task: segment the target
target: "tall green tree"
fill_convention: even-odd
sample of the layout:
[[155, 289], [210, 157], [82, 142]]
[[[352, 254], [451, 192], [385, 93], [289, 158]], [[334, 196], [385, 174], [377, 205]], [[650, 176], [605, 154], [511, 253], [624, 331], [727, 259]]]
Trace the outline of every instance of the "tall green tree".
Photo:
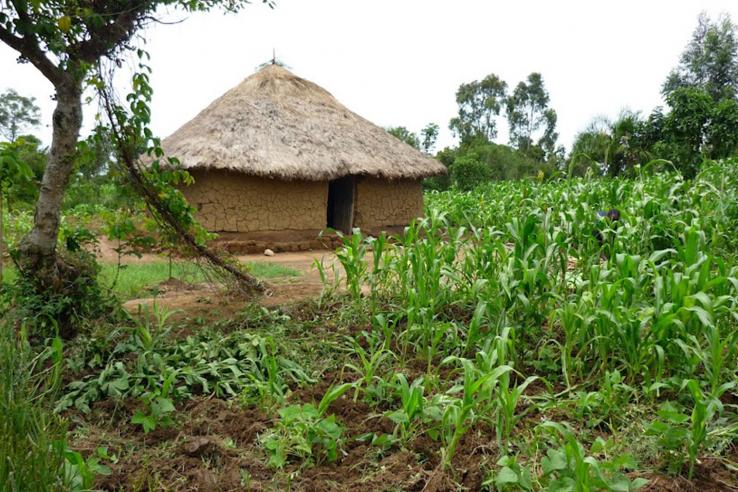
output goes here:
[[[56, 249], [63, 195], [74, 166], [79, 134], [82, 123], [82, 99], [83, 89], [87, 83], [100, 84], [95, 73], [101, 62], [111, 61], [111, 66], [119, 64], [127, 52], [134, 50], [133, 35], [155, 20], [157, 13], [166, 8], [171, 12], [205, 11], [217, 8], [231, 12], [236, 11], [248, 4], [248, 0], [112, 0], [85, 2], [74, 0], [44, 1], [0, 0], [0, 41], [19, 53], [19, 60], [33, 65], [54, 87], [56, 105], [52, 120], [53, 134], [49, 157], [43, 177], [31, 232], [22, 240], [19, 250], [19, 257], [23, 270], [34, 275], [38, 287], [58, 285], [62, 274]], [[141, 107], [134, 110], [148, 111], [148, 107]]]
[[631, 171], [636, 164], [650, 160], [650, 156], [644, 145], [642, 136], [644, 124], [638, 113], [625, 110], [613, 121], [603, 117], [595, 118], [584, 131], [579, 133], [575, 138], [569, 160], [569, 171], [573, 174], [583, 174], [589, 169], [598, 174], [606, 174], [612, 176], [622, 175]]
[[557, 116], [555, 111], [549, 107], [550, 97], [540, 73], [533, 72], [529, 75], [525, 81], [521, 81], [506, 100], [506, 108], [511, 144], [523, 153], [542, 161], [555, 152], [558, 135], [556, 131]]
[[695, 88], [702, 89], [715, 101], [726, 98], [735, 98], [738, 91], [738, 37], [736, 33], [736, 27], [728, 14], [722, 14], [716, 21], [712, 21], [704, 11], [698, 18], [698, 24], [693, 33], [692, 38], [682, 54], [679, 65], [670, 73], [662, 88], [662, 92], [665, 96], [680, 88]]
[[568, 168], [569, 172], [573, 175], [584, 175], [588, 172], [598, 175], [602, 173], [606, 165], [607, 153], [607, 149], [612, 140], [611, 133], [611, 123], [608, 118], [601, 116], [592, 120], [583, 131], [579, 132], [575, 137], [569, 157]]
[[699, 167], [704, 159], [717, 159], [735, 155], [738, 151], [738, 102], [734, 99], [726, 98], [716, 101], [705, 89], [684, 87], [675, 90], [666, 97], [670, 111], [666, 114], [656, 110], [650, 119], [651, 150], [654, 156], [669, 160], [687, 177], [692, 177], [699, 171]]
[[460, 84], [456, 94], [456, 100], [458, 107], [458, 115], [450, 120], [449, 127], [457, 137], [464, 141], [482, 136], [491, 142], [497, 135], [497, 124], [496, 120], [504, 106], [507, 88], [507, 84], [495, 74], [489, 74], [483, 80]]
[[431, 154], [437, 140], [439, 132], [439, 126], [434, 123], [429, 123], [422, 129], [419, 134], [411, 131], [404, 126], [390, 127], [386, 129], [387, 132], [411, 146], [427, 154]]
[[434, 123], [429, 123], [421, 130], [420, 135], [421, 139], [420, 143], [420, 147], [423, 152], [430, 155], [433, 151], [435, 147], [438, 137], [440, 128], [438, 124]]
[[32, 128], [40, 125], [40, 110], [35, 103], [35, 98], [31, 97], [25, 97], [19, 94], [13, 89], [9, 89], [0, 95], [0, 136], [11, 142], [15, 140], [23, 133]]
[[386, 129], [388, 133], [394, 136], [400, 140], [417, 149], [420, 149], [421, 144], [418, 135], [403, 126], [398, 126], [396, 127], [391, 127]]

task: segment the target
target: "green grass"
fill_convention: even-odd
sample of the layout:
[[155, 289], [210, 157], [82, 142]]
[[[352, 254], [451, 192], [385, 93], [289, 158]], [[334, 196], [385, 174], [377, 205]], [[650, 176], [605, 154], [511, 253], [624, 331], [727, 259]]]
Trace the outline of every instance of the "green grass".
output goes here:
[[[120, 270], [117, 280], [115, 279], [117, 269], [116, 265], [104, 264], [100, 273], [100, 280], [103, 286], [108, 287], [113, 286], [113, 290], [119, 295], [125, 298], [131, 298], [143, 296], [146, 292], [169, 278], [169, 265], [167, 261], [162, 262], [142, 263], [123, 265]], [[173, 262], [171, 271], [172, 277], [187, 283], [195, 284], [206, 280], [204, 272], [194, 264], [189, 262]]]
[[4, 491], [39, 490], [67, 490], [69, 485], [64, 473], [66, 442], [64, 421], [52, 412], [59, 373], [56, 369], [61, 359], [61, 342], [37, 355], [22, 337], [17, 335], [14, 329], [6, 323], [0, 323], [0, 405], [0, 488]]
[[303, 275], [300, 271], [294, 269], [280, 264], [263, 262], [252, 262], [247, 264], [250, 273], [259, 278], [265, 279], [269, 279], [281, 277], [295, 277]]
[[9, 284], [14, 282], [17, 276], [17, 273], [15, 269], [11, 266], [5, 265], [4, 269], [3, 270], [3, 279], [2, 283], [7, 283]]
[[[120, 272], [114, 291], [124, 298], [133, 298], [145, 295], [148, 291], [169, 278], [169, 262], [152, 262], [126, 265]], [[301, 275], [299, 271], [279, 264], [259, 262], [246, 264], [249, 272], [261, 279], [271, 279], [281, 277], [293, 277]], [[187, 283], [195, 284], [207, 281], [208, 277], [205, 271], [192, 262], [173, 262], [172, 267], [172, 277]], [[116, 271], [116, 265], [104, 265], [100, 274], [104, 286], [112, 285]]]
[[[114, 292], [124, 298], [133, 298], [145, 296], [152, 289], [169, 278], [169, 265], [167, 261], [140, 263], [130, 264], [122, 266], [114, 286]], [[283, 277], [296, 277], [302, 275], [299, 271], [280, 264], [264, 262], [251, 262], [246, 264], [248, 272], [261, 279], [271, 279]], [[185, 261], [174, 261], [172, 265], [172, 277], [187, 283], [194, 284], [204, 282], [208, 280], [206, 272], [193, 262]], [[105, 288], [112, 286], [115, 279], [117, 267], [112, 264], [103, 264], [100, 274], [100, 280]], [[4, 270], [4, 283], [11, 283], [15, 280], [17, 273], [14, 268], [9, 267]]]

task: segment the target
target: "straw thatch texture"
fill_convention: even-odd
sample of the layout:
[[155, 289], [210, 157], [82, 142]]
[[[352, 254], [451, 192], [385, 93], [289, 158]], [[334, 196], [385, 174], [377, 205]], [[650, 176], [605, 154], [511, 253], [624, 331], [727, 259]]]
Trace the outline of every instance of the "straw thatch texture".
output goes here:
[[194, 118], [164, 140], [162, 146], [167, 154], [178, 157], [186, 169], [220, 169], [238, 171], [257, 176], [293, 180], [328, 180], [350, 175], [369, 175], [388, 179], [419, 178], [445, 173], [445, 167], [368, 121], [345, 108], [327, 91], [277, 65], [268, 65], [216, 100]]

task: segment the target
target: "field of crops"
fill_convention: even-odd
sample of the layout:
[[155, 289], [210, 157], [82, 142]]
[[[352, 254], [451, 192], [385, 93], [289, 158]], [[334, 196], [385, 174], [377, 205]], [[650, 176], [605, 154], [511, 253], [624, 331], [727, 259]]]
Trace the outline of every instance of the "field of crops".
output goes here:
[[[61, 380], [58, 393], [39, 395], [53, 405], [68, 436], [58, 455], [75, 487], [134, 490], [617, 490], [737, 490], [738, 471], [738, 161], [711, 164], [692, 182], [670, 173], [623, 179], [498, 182], [468, 193], [452, 191], [426, 195], [427, 216], [398, 239], [349, 237], [337, 255], [344, 273], [318, 264], [326, 288], [321, 298], [273, 309], [247, 305], [237, 317], [214, 322], [153, 310], [131, 323], [83, 336], [64, 348], [63, 370], [43, 376]], [[596, 211], [617, 207], [623, 216], [617, 225], [597, 218]], [[3, 353], [0, 362], [17, 364], [23, 353]], [[50, 348], [46, 360], [61, 359], [59, 346]], [[14, 381], [7, 375], [0, 384], [5, 395]], [[0, 452], [21, 452], [1, 442]]]

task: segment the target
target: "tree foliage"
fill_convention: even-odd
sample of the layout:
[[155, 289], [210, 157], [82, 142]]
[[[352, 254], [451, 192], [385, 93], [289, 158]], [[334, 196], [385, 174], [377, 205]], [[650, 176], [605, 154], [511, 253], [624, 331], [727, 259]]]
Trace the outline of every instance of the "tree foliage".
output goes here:
[[480, 160], [479, 155], [473, 152], [469, 152], [455, 159], [454, 163], [450, 170], [451, 179], [456, 188], [462, 191], [469, 191], [473, 189], [478, 185], [487, 181], [491, 178], [491, 171], [489, 166]]
[[32, 128], [40, 125], [40, 110], [35, 103], [35, 98], [31, 97], [25, 97], [19, 94], [13, 89], [9, 89], [0, 95], [0, 136], [12, 142], [23, 133]]
[[13, 152], [20, 163], [29, 170], [27, 178], [16, 182], [13, 187], [7, 190], [7, 197], [9, 205], [17, 203], [27, 207], [35, 201], [38, 195], [39, 186], [43, 175], [48, 157], [46, 149], [42, 146], [42, 142], [36, 137], [31, 135], [25, 135], [15, 139], [9, 146], [13, 148]]
[[418, 134], [411, 131], [403, 126], [392, 127], [386, 128], [387, 132], [404, 142], [426, 154], [430, 155], [436, 144], [439, 132], [439, 126], [435, 123], [428, 123]]
[[577, 135], [573, 144], [569, 162], [569, 172], [573, 174], [585, 174], [589, 169], [594, 174], [607, 174], [613, 176], [623, 175], [631, 171], [636, 164], [650, 160], [650, 156], [644, 147], [644, 123], [640, 118], [639, 114], [631, 111], [623, 111], [616, 120], [612, 121], [602, 117], [594, 119], [586, 129]]
[[394, 136], [400, 140], [417, 149], [420, 149], [420, 140], [417, 134], [409, 130], [403, 126], [393, 127], [387, 128], [387, 132]]
[[728, 14], [722, 14], [716, 21], [712, 21], [704, 11], [698, 18], [698, 24], [693, 33], [692, 38], [682, 54], [679, 65], [670, 73], [662, 88], [662, 93], [666, 96], [680, 88], [691, 88], [702, 89], [715, 101], [727, 98], [735, 98], [738, 91], [738, 39], [736, 35], [736, 27]]
[[440, 128], [438, 124], [434, 123], [429, 123], [421, 130], [420, 135], [420, 147], [423, 152], [430, 155], [435, 147], [438, 137]]
[[494, 74], [489, 74], [483, 80], [460, 84], [456, 94], [456, 100], [458, 107], [458, 115], [450, 121], [449, 128], [463, 141], [481, 136], [490, 141], [497, 137], [497, 125], [496, 120], [505, 103], [507, 83]]
[[[249, 0], [113, 0], [81, 3], [75, 0], [46, 1], [0, 0], [0, 40], [19, 53], [19, 62], [32, 64], [54, 86], [56, 106], [52, 120], [53, 138], [36, 205], [33, 227], [20, 243], [17, 254], [21, 276], [26, 286], [24, 297], [55, 298], [62, 296], [73, 301], [65, 310], [74, 311], [79, 293], [63, 287], [84, 281], [83, 274], [91, 284], [95, 284], [94, 269], [78, 268], [73, 261], [63, 260], [57, 251], [62, 202], [76, 162], [79, 134], [82, 124], [83, 89], [88, 85], [101, 90], [113, 77], [101, 77], [103, 64], [111, 70], [122, 64], [124, 55], [136, 49], [135, 34], [149, 23], [155, 21], [157, 13], [166, 8], [171, 12], [190, 12], [217, 9], [233, 13], [248, 4]], [[146, 130], [146, 138], [151, 141], [153, 137], [145, 122], [150, 115], [149, 102], [152, 92], [148, 82], [148, 74], [137, 74], [133, 81], [134, 94], [129, 100], [134, 116], [134, 126], [122, 128], [135, 134]], [[169, 210], [165, 217], [174, 220], [177, 214]], [[149, 55], [138, 48], [138, 58]], [[136, 159], [142, 149], [135, 148]], [[131, 158], [130, 148], [124, 157]], [[262, 1], [271, 5], [271, 0]], [[109, 111], [115, 110], [108, 104]]]
[[555, 169], [550, 163], [538, 161], [509, 146], [489, 142], [482, 136], [464, 143], [455, 149], [445, 149], [438, 154], [437, 158], [449, 168], [450, 183], [462, 190], [469, 190], [479, 185], [492, 180], [509, 180], [532, 176], [551, 175]]
[[19, 155], [18, 149], [19, 143], [0, 142], [0, 284], [2, 283], [3, 277], [4, 235], [4, 227], [3, 222], [4, 216], [3, 203], [9, 193], [13, 188], [18, 186], [31, 179], [32, 175], [32, 171], [22, 160]]
[[655, 140], [651, 146], [652, 154], [671, 161], [684, 174], [690, 177], [695, 175], [704, 159], [717, 159], [733, 155], [738, 149], [738, 103], [733, 99], [723, 99], [715, 101], [707, 91], [702, 89], [685, 87], [674, 90], [666, 97], [670, 111], [665, 114], [657, 110], [650, 120], [651, 132]]
[[555, 130], [557, 121], [557, 113], [549, 105], [550, 97], [540, 73], [533, 72], [529, 75], [525, 81], [521, 81], [507, 99], [506, 110], [508, 120], [511, 144], [519, 150], [540, 160], [544, 160], [555, 153], [558, 134]]

